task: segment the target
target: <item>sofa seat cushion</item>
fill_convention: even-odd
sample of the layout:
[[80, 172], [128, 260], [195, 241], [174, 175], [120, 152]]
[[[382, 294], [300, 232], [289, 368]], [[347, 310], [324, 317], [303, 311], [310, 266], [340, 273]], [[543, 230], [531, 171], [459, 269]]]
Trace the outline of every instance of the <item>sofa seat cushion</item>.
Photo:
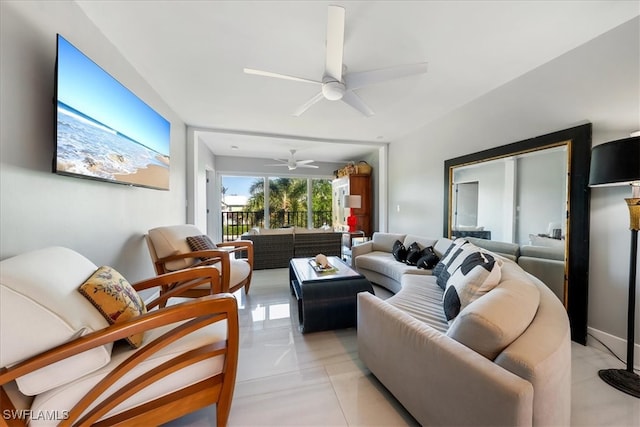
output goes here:
[[492, 360], [524, 332], [535, 317], [539, 305], [540, 295], [538, 288], [524, 271], [512, 261], [504, 260], [501, 270], [501, 281], [496, 287], [464, 308], [455, 319], [447, 332], [450, 337]]
[[366, 254], [361, 255], [356, 258], [356, 266], [358, 270], [364, 269], [375, 272], [388, 277], [400, 283], [401, 279], [404, 274], [431, 275], [431, 270], [418, 269], [416, 266], [412, 266], [396, 261], [392, 254], [387, 252], [374, 251]]
[[[230, 259], [230, 269], [231, 273], [229, 281], [230, 288], [234, 286], [247, 278], [251, 272], [251, 268], [248, 262], [242, 260]], [[221, 271], [221, 263], [215, 263], [214, 267]], [[204, 287], [208, 287], [210, 285], [205, 284]]]
[[[96, 371], [71, 382], [36, 396], [30, 409], [36, 413], [60, 413], [71, 408], [81, 399], [101, 380], [128, 357], [175, 326], [170, 325], [146, 332], [144, 346], [137, 350], [132, 350], [128, 345], [121, 345], [114, 347], [112, 358], [109, 364]], [[217, 356], [191, 365], [161, 379], [122, 403], [108, 413], [107, 417], [126, 410], [137, 405], [154, 399], [218, 374], [224, 369], [224, 356]], [[107, 396], [133, 379], [138, 378], [145, 372], [187, 351], [226, 339], [226, 321], [221, 321], [197, 330], [162, 349], [138, 365], [108, 389], [103, 396]], [[46, 426], [52, 425], [50, 421], [32, 419], [29, 427]], [[98, 398], [97, 403], [102, 401]]]
[[[109, 322], [78, 291], [78, 287], [97, 270], [97, 266], [81, 255], [67, 248], [52, 247], [25, 253], [0, 261], [0, 367], [9, 366], [76, 338], [107, 327]], [[110, 361], [112, 344], [107, 344], [40, 369], [17, 379], [18, 387], [23, 394], [34, 395], [68, 382], [94, 371]], [[23, 319], [22, 323], [14, 320]]]
[[445, 334], [449, 327], [442, 308], [442, 303], [443, 291], [437, 284], [434, 276], [412, 275], [406, 275], [401, 278], [402, 289], [397, 293], [385, 301], [390, 304], [439, 331]]

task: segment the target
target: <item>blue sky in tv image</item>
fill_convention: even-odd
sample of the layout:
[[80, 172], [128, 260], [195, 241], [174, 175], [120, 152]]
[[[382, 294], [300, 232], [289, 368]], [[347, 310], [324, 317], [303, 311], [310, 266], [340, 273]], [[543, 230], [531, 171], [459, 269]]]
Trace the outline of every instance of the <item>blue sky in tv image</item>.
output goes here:
[[63, 103], [90, 119], [103, 125], [146, 147], [166, 156], [170, 156], [170, 123], [61, 36], [58, 34], [58, 66], [57, 89], [58, 101]]

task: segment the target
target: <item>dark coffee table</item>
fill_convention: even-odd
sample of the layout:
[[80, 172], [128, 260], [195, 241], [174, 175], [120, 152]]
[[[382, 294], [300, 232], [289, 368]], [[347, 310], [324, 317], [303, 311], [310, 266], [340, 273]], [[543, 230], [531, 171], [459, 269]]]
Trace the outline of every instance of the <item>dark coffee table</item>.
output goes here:
[[292, 258], [289, 267], [289, 273], [291, 292], [297, 298], [300, 329], [302, 333], [351, 327], [356, 325], [357, 307], [357, 293], [365, 291], [374, 294], [371, 283], [363, 276], [352, 269], [339, 258], [332, 256], [327, 259], [336, 270], [329, 272], [316, 272], [310, 263], [311, 258]]

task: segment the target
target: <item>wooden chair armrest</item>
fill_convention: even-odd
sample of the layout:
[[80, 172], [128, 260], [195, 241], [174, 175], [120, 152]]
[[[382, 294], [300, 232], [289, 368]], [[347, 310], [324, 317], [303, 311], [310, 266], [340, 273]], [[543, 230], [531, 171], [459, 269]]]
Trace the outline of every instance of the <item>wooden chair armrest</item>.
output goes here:
[[132, 285], [136, 291], [158, 287], [165, 288], [159, 297], [151, 301], [146, 304], [147, 309], [151, 309], [164, 303], [169, 299], [187, 290], [201, 285], [204, 283], [209, 283], [211, 290], [211, 294], [223, 293], [219, 270], [214, 267], [208, 266], [200, 266], [161, 275], [145, 280], [136, 283]]
[[235, 249], [231, 249], [227, 252], [238, 252], [247, 251], [247, 259], [252, 267], [253, 266], [254, 252], [253, 241], [249, 240], [236, 240], [236, 241], [217, 243], [217, 246], [222, 247], [232, 247]]
[[249, 240], [234, 240], [236, 241], [223, 242], [215, 244], [220, 247], [230, 247], [247, 248], [250, 246], [253, 246], [253, 241]]
[[220, 258], [225, 256], [228, 257], [229, 255], [227, 251], [204, 250], [206, 251], [195, 251], [181, 254], [177, 254], [166, 256], [168, 257], [159, 258], [157, 262], [163, 264], [173, 261], [183, 260], [189, 258]]

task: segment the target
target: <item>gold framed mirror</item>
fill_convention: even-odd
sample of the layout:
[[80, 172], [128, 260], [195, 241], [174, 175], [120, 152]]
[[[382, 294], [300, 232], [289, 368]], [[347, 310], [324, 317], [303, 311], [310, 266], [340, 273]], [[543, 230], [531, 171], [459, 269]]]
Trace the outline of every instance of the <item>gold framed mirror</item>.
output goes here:
[[588, 181], [591, 146], [591, 123], [467, 155], [445, 161], [445, 194], [443, 234], [448, 237], [473, 237], [520, 245], [521, 253], [533, 252], [554, 260], [556, 272], [554, 280], [547, 279], [551, 288], [567, 309], [571, 325], [572, 340], [586, 345], [587, 321], [589, 241], [589, 212], [590, 196]]

